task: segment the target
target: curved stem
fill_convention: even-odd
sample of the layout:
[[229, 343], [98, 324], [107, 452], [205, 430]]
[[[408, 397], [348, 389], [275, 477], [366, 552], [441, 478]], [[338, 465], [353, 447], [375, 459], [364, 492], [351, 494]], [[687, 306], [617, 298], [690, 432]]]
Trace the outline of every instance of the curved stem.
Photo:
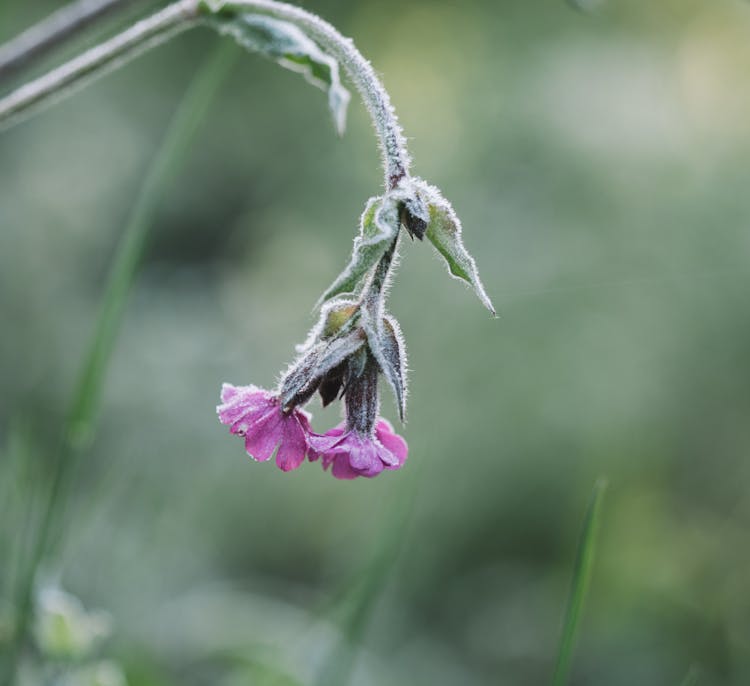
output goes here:
[[248, 12], [261, 13], [291, 22], [301, 28], [341, 63], [360, 93], [369, 111], [381, 145], [386, 189], [393, 189], [409, 172], [409, 158], [404, 137], [387, 93], [371, 65], [356, 48], [351, 40], [346, 38], [327, 22], [301, 8], [272, 0], [179, 0], [164, 9], [58, 68], [23, 86], [0, 100], [0, 129], [54, 100], [58, 99], [180, 32], [195, 25], [201, 17], [231, 18], [239, 13]]
[[201, 11], [217, 15], [247, 11], [260, 12], [295, 24], [301, 28], [340, 62], [359, 91], [370, 113], [373, 124], [381, 143], [386, 186], [389, 190], [395, 188], [399, 181], [408, 175], [410, 161], [403, 135], [388, 94], [371, 65], [358, 50], [351, 39], [345, 37], [329, 23], [317, 16], [301, 8], [274, 0], [204, 0], [201, 4]]

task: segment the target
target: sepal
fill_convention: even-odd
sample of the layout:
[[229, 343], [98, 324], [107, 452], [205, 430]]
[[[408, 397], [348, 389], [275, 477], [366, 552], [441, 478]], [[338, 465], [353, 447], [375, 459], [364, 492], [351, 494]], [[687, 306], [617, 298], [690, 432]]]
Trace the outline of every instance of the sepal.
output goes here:
[[306, 403], [318, 389], [322, 381], [328, 374], [357, 353], [365, 345], [366, 337], [363, 331], [358, 328], [344, 335], [336, 337], [329, 341], [321, 341], [300, 356], [283, 377], [280, 386], [280, 395], [283, 411], [289, 411], [298, 405]]
[[393, 194], [370, 198], [360, 219], [360, 231], [354, 242], [352, 256], [348, 265], [324, 293], [319, 304], [342, 294], [355, 294], [360, 292], [370, 271], [384, 255], [396, 236], [400, 226], [399, 202]]
[[424, 237], [430, 218], [428, 207], [417, 188], [412, 188], [412, 192], [410, 192], [402, 203], [400, 217], [401, 223], [408, 232], [412, 239], [416, 238], [421, 241]]
[[369, 354], [364, 354], [364, 366], [358, 376], [350, 370], [350, 379], [345, 392], [345, 401], [347, 426], [365, 436], [372, 436], [379, 409], [379, 400], [377, 386], [378, 366], [374, 358]]
[[372, 313], [363, 314], [362, 325], [367, 335], [368, 346], [386, 380], [394, 393], [400, 420], [405, 420], [407, 392], [406, 365], [406, 357], [405, 346], [400, 327], [396, 319], [389, 315], [382, 315], [378, 312]]
[[425, 234], [438, 252], [444, 259], [451, 275], [469, 284], [484, 305], [496, 317], [495, 309], [481, 282], [475, 261], [463, 245], [461, 223], [452, 206], [442, 195], [438, 189], [420, 180], [412, 180], [416, 192], [423, 197], [430, 212]]

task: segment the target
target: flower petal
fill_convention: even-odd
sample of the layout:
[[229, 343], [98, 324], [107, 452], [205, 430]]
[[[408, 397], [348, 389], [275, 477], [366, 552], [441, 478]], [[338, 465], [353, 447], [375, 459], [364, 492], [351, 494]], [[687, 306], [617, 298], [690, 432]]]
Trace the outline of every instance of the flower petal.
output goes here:
[[239, 389], [235, 386], [231, 384], [227, 383], [223, 383], [222, 386], [220, 396], [222, 403], [227, 403], [239, 393]]
[[[349, 462], [352, 468], [359, 473], [366, 476], [374, 476], [380, 473], [383, 469], [383, 463], [378, 453], [378, 447], [372, 439], [364, 438], [351, 433], [352, 440], [347, 442], [349, 445]], [[333, 450], [340, 450], [342, 446], [338, 446]]]
[[245, 447], [247, 454], [257, 461], [267, 461], [272, 456], [274, 451], [281, 441], [283, 437], [280, 424], [282, 420], [282, 416], [280, 411], [270, 412], [260, 421], [256, 423], [245, 437]]
[[333, 457], [333, 467], [331, 471], [332, 474], [335, 478], [345, 480], [352, 480], [361, 475], [352, 468], [349, 462], [348, 455], [340, 454], [334, 456]]
[[316, 454], [321, 454], [331, 449], [340, 442], [345, 433], [343, 424], [329, 430], [323, 435], [310, 432], [308, 439], [311, 447]]
[[407, 458], [408, 454], [408, 446], [405, 440], [400, 436], [394, 433], [390, 424], [386, 420], [380, 419], [376, 426], [376, 437], [381, 444], [396, 458], [394, 462], [389, 462], [385, 460], [389, 465], [394, 465], [389, 468], [395, 469], [403, 465]]
[[242, 418], [245, 414], [268, 408], [275, 404], [274, 399], [266, 392], [250, 387], [238, 388], [225, 384], [222, 390], [222, 397], [228, 397], [227, 403], [217, 406], [217, 412], [222, 423], [227, 424], [233, 424]]
[[244, 436], [248, 433], [254, 431], [256, 426], [265, 422], [268, 417], [274, 415], [278, 412], [278, 408], [272, 405], [263, 408], [247, 412], [238, 417], [236, 421], [230, 425], [230, 432], [235, 435]]
[[220, 396], [223, 403], [227, 403], [236, 397], [244, 397], [260, 393], [267, 396], [269, 393], [253, 385], [241, 386], [237, 386], [227, 383], [223, 383]]
[[277, 466], [283, 471], [290, 471], [299, 467], [304, 460], [308, 447], [306, 433], [298, 417], [293, 415], [282, 419], [282, 425], [281, 429], [282, 439], [276, 457]]

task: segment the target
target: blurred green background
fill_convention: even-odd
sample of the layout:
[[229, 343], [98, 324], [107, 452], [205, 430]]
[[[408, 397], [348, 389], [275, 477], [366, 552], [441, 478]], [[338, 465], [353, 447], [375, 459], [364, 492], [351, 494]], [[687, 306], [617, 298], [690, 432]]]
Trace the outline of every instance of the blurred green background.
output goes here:
[[[382, 581], [361, 635], [350, 683], [365, 685], [537, 685], [550, 681], [583, 513], [596, 477], [608, 477], [600, 540], [570, 683], [611, 685], [750, 684], [750, 321], [748, 302], [750, 231], [750, 5], [738, 0], [609, 0], [585, 12], [561, 1], [310, 0], [304, 4], [349, 34], [382, 75], [410, 141], [415, 173], [440, 186], [454, 204], [500, 319], [492, 320], [469, 291], [450, 279], [429, 245], [405, 241], [390, 306], [405, 331], [410, 360], [409, 459], [403, 471], [350, 483], [337, 481], [313, 464], [289, 474], [251, 462], [214, 416], [221, 381], [271, 386], [314, 321], [311, 306], [347, 260], [361, 207], [382, 186], [377, 147], [362, 105], [354, 99], [345, 138], [335, 137], [323, 95], [290, 73], [254, 55], [241, 54], [161, 208], [109, 371], [95, 442], [77, 466], [61, 542], [43, 577], [110, 616], [112, 636], [97, 650], [118, 664], [132, 686], [310, 684], [340, 648], [362, 582]], [[199, 28], [161, 47], [0, 137], [0, 476], [5, 482], [0, 566], [10, 569], [12, 547], [34, 526], [70, 393], [92, 330], [114, 247], [166, 126], [194, 74], [220, 39]], [[46, 16], [57, 3], [7, 0], [0, 7], [0, 41]], [[315, 425], [321, 430], [338, 422], [338, 410], [314, 405]], [[376, 564], [383, 539], [401, 545], [393, 564]], [[392, 401], [385, 397], [384, 414], [395, 420]]]

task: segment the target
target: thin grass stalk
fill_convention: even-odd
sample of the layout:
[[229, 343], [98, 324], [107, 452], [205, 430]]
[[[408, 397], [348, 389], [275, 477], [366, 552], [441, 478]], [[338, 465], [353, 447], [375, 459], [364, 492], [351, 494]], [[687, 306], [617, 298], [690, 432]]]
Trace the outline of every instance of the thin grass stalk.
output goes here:
[[27, 640], [33, 608], [34, 583], [39, 569], [49, 551], [54, 529], [64, 507], [67, 491], [66, 484], [76, 460], [90, 443], [100, 403], [102, 387], [116, 341], [129, 293], [135, 278], [149, 232], [153, 225], [156, 210], [170, 183], [188, 156], [192, 143], [219, 88], [228, 74], [239, 52], [234, 45], [223, 41], [196, 75], [169, 125], [165, 137], [142, 186], [119, 243], [109, 277], [89, 348], [84, 360], [53, 467], [53, 477], [35, 543], [26, 568], [18, 601], [18, 617], [10, 656], [2, 685], [14, 686], [19, 660]]
[[552, 681], [552, 686], [565, 686], [568, 682], [573, 653], [579, 629], [580, 620], [584, 603], [590, 584], [595, 554], [595, 548], [603, 497], [606, 489], [606, 479], [599, 479], [595, 484], [585, 516], [576, 554], [573, 576], [567, 602], [562, 631], [559, 643], [557, 658]]

